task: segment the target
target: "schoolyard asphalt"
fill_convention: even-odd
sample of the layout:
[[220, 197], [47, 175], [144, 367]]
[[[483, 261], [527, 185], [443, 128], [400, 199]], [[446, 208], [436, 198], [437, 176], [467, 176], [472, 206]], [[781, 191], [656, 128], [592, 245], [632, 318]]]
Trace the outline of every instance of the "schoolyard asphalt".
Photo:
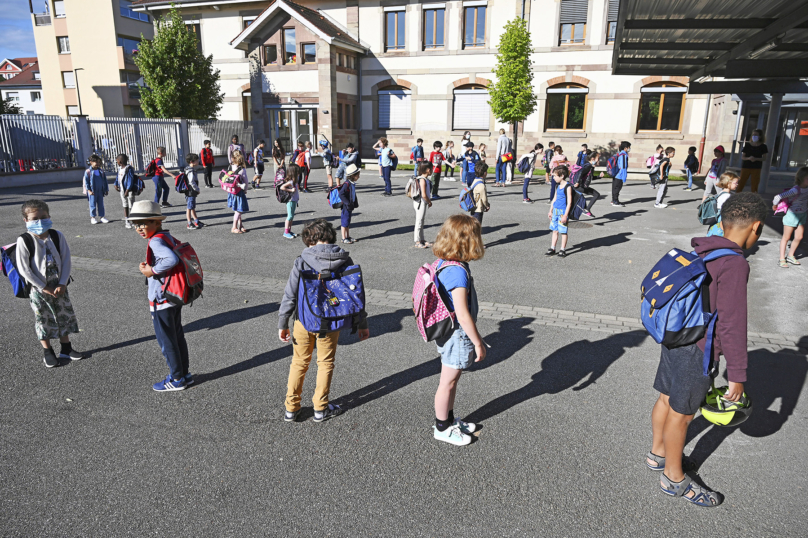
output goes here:
[[[573, 224], [566, 260], [543, 256], [549, 244], [547, 185], [531, 184], [532, 205], [522, 204], [521, 187], [489, 188], [492, 208], [483, 221], [487, 256], [471, 265], [481, 303], [480, 330], [491, 348], [487, 359], [460, 378], [455, 414], [483, 425], [473, 444], [460, 449], [432, 439], [433, 403], [440, 362], [434, 344], [421, 341], [412, 319], [410, 295], [415, 271], [433, 255], [413, 247], [414, 210], [402, 191], [408, 172], [394, 175], [396, 197], [384, 198], [377, 172], [363, 171], [351, 235], [360, 241], [346, 247], [365, 275], [371, 339], [361, 343], [346, 333], [341, 338], [331, 395], [347, 412], [320, 425], [311, 421], [315, 365], [305, 383], [301, 423], [285, 424], [281, 416], [292, 347], [277, 340], [277, 311], [289, 269], [304, 245], [282, 237], [285, 212], [270, 189], [248, 192], [251, 211], [243, 217], [248, 234], [230, 234], [232, 218], [221, 189], [203, 189], [197, 206], [203, 230], [185, 230], [183, 197], [172, 191], [166, 227], [197, 250], [207, 276], [204, 297], [182, 312], [197, 384], [180, 393], [157, 394], [150, 387], [168, 371], [154, 338], [138, 263], [145, 258], [145, 242], [123, 226], [119, 195], [112, 189], [105, 203], [110, 224], [91, 226], [80, 183], [0, 191], [0, 244], [10, 244], [24, 229], [18, 207], [28, 197], [48, 201], [55, 227], [66, 234], [74, 259], [74, 280], [69, 289], [82, 331], [72, 340], [89, 358], [46, 371], [34, 333], [31, 307], [1, 284], [4, 363], [0, 410], [0, 528], [3, 536], [446, 536], [658, 536], [685, 535], [804, 536], [807, 478], [795, 469], [805, 457], [808, 428], [804, 390], [808, 373], [805, 296], [808, 285], [805, 268], [776, 266], [781, 220], [771, 217], [758, 246], [749, 254], [749, 392], [756, 408], [749, 421], [737, 429], [710, 428], [697, 416], [686, 447], [701, 464], [700, 479], [727, 497], [724, 505], [709, 511], [663, 495], [642, 460], [650, 445], [650, 409], [657, 395], [652, 387], [660, 349], [638, 324], [640, 280], [669, 248], [689, 248], [689, 238], [704, 233], [694, 214], [703, 191], [685, 192], [681, 183], [671, 183], [668, 209], [655, 209], [648, 182], [633, 178], [623, 190], [624, 209], [609, 206], [610, 183], [602, 179], [593, 185], [604, 196], [592, 209], [597, 218]], [[323, 217], [338, 225], [339, 213], [326, 206], [323, 171], [313, 171], [309, 184], [317, 191], [301, 195], [295, 232], [310, 218]], [[444, 217], [457, 212], [458, 182], [446, 182], [426, 218], [427, 240], [433, 240]]]

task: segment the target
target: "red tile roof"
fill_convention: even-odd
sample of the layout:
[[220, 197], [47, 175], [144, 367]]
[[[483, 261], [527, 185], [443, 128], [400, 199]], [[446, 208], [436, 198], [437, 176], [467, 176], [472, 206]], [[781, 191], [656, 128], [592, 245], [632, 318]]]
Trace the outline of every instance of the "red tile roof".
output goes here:
[[13, 61], [21, 60], [21, 65], [25, 66], [22, 71], [12, 78], [5, 80], [0, 80], [0, 87], [5, 88], [19, 86], [24, 86], [28, 87], [32, 86], [41, 87], [41, 80], [34, 80], [34, 73], [39, 72], [38, 62], [36, 57], [33, 58], [21, 58], [10, 60]]

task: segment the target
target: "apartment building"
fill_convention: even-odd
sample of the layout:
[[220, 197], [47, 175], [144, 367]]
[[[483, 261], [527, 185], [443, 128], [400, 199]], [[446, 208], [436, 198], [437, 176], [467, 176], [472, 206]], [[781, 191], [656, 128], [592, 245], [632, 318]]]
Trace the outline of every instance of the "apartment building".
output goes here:
[[139, 117], [143, 115], [140, 108], [138, 86], [143, 83], [132, 57], [142, 39], [151, 39], [154, 34], [151, 16], [132, 10], [131, 2], [123, 0], [44, 0], [45, 12], [35, 13], [34, 5], [43, 6], [43, 2], [31, 3], [31, 15], [39, 63], [46, 113], [63, 116], [79, 115], [115, 117]]
[[4, 100], [9, 99], [20, 108], [22, 114], [32, 115], [45, 113], [40, 76], [37, 58], [17, 58], [13, 59], [4, 59], [0, 64], [0, 99]]
[[[698, 146], [706, 122], [706, 160], [715, 144], [731, 144], [736, 106], [730, 95], [686, 96], [688, 78], [673, 76], [617, 76], [610, 74], [619, 0], [370, 0], [360, 2], [356, 0], [242, 0], [196, 1], [172, 0], [182, 10], [187, 26], [199, 36], [201, 51], [213, 55], [213, 63], [221, 72], [221, 87], [226, 96], [221, 118], [252, 120], [257, 138], [280, 138], [288, 149], [295, 140], [307, 140], [321, 134], [340, 145], [348, 141], [359, 142], [363, 157], [373, 157], [370, 148], [378, 137], [387, 136], [403, 156], [420, 136], [429, 148], [434, 140], [458, 140], [465, 130], [471, 131], [473, 141], [493, 144], [501, 126], [486, 103], [502, 27], [508, 20], [524, 16], [531, 32], [534, 88], [540, 102], [535, 112], [519, 126], [519, 152], [540, 141], [564, 145], [566, 154], [575, 154], [583, 143], [612, 152], [622, 139], [633, 141], [633, 166], [639, 166], [658, 144], [674, 146], [683, 159], [688, 146]], [[143, 14], [164, 14], [170, 7], [169, 0], [137, 0], [132, 7]]]

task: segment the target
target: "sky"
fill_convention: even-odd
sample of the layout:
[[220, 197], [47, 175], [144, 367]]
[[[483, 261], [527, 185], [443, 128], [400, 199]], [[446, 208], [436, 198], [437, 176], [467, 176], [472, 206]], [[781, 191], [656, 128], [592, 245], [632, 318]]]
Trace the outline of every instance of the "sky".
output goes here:
[[[0, 62], [4, 58], [33, 57], [37, 56], [34, 38], [28, 0], [0, 0], [0, 8], [2, 12], [0, 19]], [[34, 10], [39, 13], [45, 13], [45, 0], [33, 0]]]

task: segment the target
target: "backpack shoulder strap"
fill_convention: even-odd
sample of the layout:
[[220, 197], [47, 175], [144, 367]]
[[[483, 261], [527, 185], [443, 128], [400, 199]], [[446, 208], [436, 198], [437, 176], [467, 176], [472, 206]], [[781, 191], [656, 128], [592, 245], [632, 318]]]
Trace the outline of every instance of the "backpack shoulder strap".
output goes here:
[[711, 252], [702, 258], [704, 263], [710, 262], [723, 257], [730, 256], [741, 256], [743, 255], [731, 249], [725, 248], [723, 249], [718, 249]]
[[[61, 258], [60, 242], [60, 235], [58, 231], [53, 229], [49, 229], [48, 232], [50, 238], [54, 244], [58, 254], [59, 254]], [[27, 236], [29, 234], [24, 234]]]
[[29, 267], [34, 255], [35, 245], [33, 237], [27, 232], [20, 235], [29, 253]]

